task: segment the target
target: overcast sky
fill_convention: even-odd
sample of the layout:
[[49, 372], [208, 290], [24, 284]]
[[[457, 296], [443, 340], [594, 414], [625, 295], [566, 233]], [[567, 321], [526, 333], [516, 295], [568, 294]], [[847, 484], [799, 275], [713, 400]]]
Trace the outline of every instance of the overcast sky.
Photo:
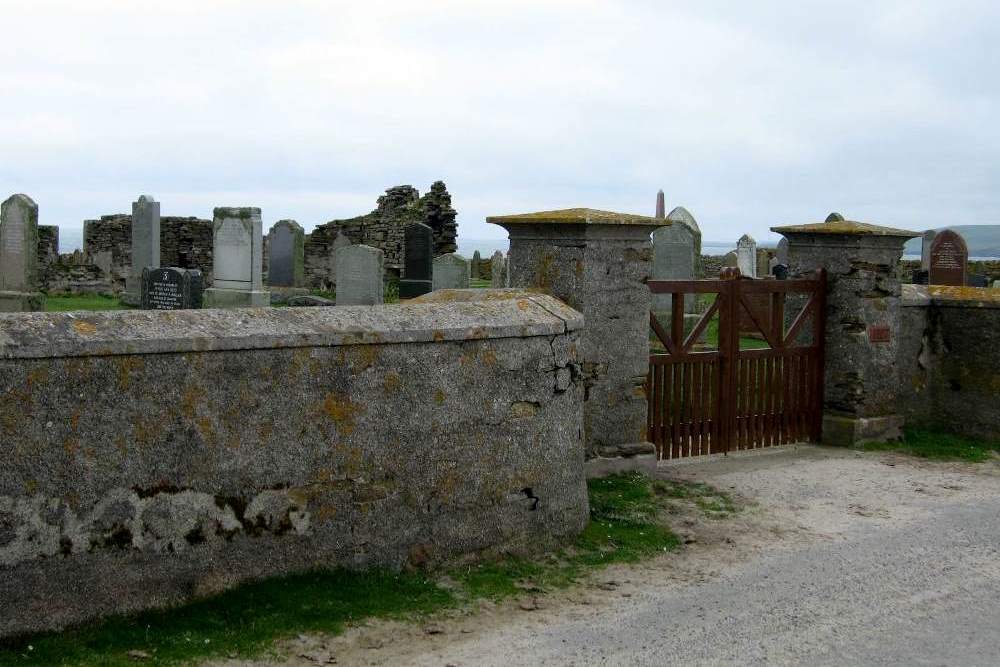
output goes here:
[[993, 1], [698, 2], [549, 0], [447, 1], [212, 0], [147, 2], [138, 0], [0, 1], [0, 191], [29, 193], [40, 206], [41, 223], [72, 227], [100, 214], [125, 211], [141, 192], [161, 200], [163, 214], [210, 216], [213, 205], [260, 205], [266, 225], [291, 217], [306, 226], [368, 212], [385, 187], [409, 182], [423, 192], [436, 178], [447, 181], [465, 238], [505, 235], [483, 221], [487, 215], [580, 206], [653, 214], [656, 189], [664, 188], [668, 209], [683, 204], [697, 217], [706, 240], [733, 241], [746, 231], [765, 241], [770, 225], [820, 221], [833, 209], [855, 219], [915, 229], [952, 224], [1000, 223], [1000, 3]]

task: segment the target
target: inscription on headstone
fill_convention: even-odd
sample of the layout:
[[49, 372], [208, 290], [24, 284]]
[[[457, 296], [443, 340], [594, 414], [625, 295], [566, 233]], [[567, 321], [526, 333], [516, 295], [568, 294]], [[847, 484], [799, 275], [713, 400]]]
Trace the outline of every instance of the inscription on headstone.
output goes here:
[[383, 279], [384, 255], [382, 250], [359, 244], [341, 248], [336, 251], [337, 271], [336, 304], [340, 306], [345, 305], [373, 305], [383, 303], [384, 297]]
[[37, 281], [38, 207], [27, 195], [17, 194], [5, 200], [0, 208], [0, 291], [7, 291], [25, 293], [34, 293], [38, 291]]
[[145, 309], [168, 310], [202, 308], [203, 286], [201, 271], [196, 270], [168, 267], [153, 268], [147, 267], [142, 272], [141, 308]]
[[946, 229], [938, 233], [931, 244], [929, 274], [929, 285], [941, 285], [964, 286], [966, 282], [966, 271], [968, 256], [968, 251], [965, 241], [958, 233]]
[[413, 298], [432, 291], [433, 259], [433, 232], [430, 227], [421, 223], [414, 223], [405, 227], [405, 241], [404, 274], [399, 287], [400, 298], [405, 299]]

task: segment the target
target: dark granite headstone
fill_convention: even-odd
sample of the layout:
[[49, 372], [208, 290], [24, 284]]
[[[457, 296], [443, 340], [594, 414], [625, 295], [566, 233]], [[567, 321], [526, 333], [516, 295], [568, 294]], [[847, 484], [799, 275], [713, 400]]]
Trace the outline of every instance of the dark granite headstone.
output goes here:
[[968, 252], [964, 239], [957, 233], [949, 229], [938, 232], [933, 239], [930, 251], [929, 284], [938, 285], [964, 286], [966, 282], [966, 276]]
[[203, 284], [201, 271], [173, 267], [147, 268], [142, 271], [141, 296], [141, 309], [173, 310], [178, 309], [198, 309], [202, 307], [203, 295]]
[[913, 271], [911, 280], [912, 284], [919, 285], [927, 285], [929, 280], [929, 273], [928, 269], [918, 269]]
[[401, 299], [415, 298], [432, 291], [433, 259], [433, 230], [428, 226], [421, 223], [413, 223], [405, 228], [405, 243], [404, 272], [399, 284], [399, 295]]
[[288, 298], [287, 305], [291, 307], [327, 307], [334, 306], [335, 302], [329, 299], [313, 295], [300, 295]]
[[783, 280], [787, 279], [788, 275], [788, 266], [780, 263], [774, 265], [772, 269], [772, 274], [776, 279]]
[[967, 277], [967, 287], [987, 288], [989, 285], [988, 277], [984, 274], [969, 274]]

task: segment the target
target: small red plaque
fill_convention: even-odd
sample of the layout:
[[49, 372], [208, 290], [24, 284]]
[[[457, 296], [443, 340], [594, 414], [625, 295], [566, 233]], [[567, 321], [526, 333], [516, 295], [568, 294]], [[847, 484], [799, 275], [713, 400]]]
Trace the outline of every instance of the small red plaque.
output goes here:
[[886, 325], [872, 325], [867, 328], [869, 342], [874, 343], [885, 343], [890, 341], [890, 328]]

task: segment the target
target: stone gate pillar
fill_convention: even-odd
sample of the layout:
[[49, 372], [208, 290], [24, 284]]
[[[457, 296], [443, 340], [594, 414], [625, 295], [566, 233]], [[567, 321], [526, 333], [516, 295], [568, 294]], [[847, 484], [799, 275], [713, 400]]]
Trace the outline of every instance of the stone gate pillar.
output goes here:
[[558, 298], [585, 315], [585, 325], [580, 354], [585, 389], [584, 432], [588, 474], [599, 475], [616, 470], [655, 467], [655, 447], [647, 440], [645, 382], [648, 370], [650, 293], [646, 284], [652, 265], [651, 231], [671, 222], [644, 216], [585, 209], [564, 210], [487, 218], [487, 222], [503, 226], [510, 235], [510, 278], [512, 287], [538, 288]]
[[901, 437], [902, 418], [896, 408], [899, 378], [896, 366], [896, 352], [900, 334], [900, 283], [895, 274], [905, 241], [921, 235], [913, 232], [850, 221], [833, 212], [824, 223], [771, 228], [788, 240], [789, 278], [821, 268], [826, 268], [828, 281], [826, 303], [823, 444], [847, 446]]

